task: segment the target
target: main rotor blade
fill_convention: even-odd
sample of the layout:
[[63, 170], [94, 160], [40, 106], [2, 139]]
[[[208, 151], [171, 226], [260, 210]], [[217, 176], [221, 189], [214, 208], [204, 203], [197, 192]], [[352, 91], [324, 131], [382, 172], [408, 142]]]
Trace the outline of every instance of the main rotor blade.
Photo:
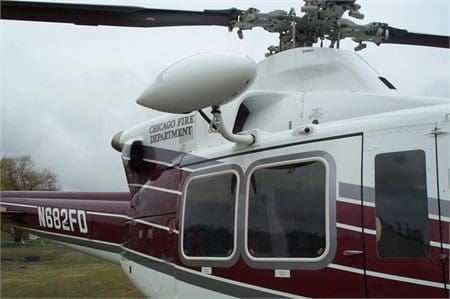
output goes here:
[[388, 27], [389, 34], [386, 40], [384, 40], [384, 44], [385, 43], [416, 45], [433, 47], [446, 48], [450, 48], [450, 37], [446, 36], [432, 35], [426, 34], [412, 33], [405, 30], [392, 27]]
[[90, 25], [95, 26], [100, 25], [134, 27], [186, 26], [201, 25], [208, 25], [229, 26], [231, 21], [237, 20], [241, 11], [235, 8], [223, 10], [188, 11], [176, 10], [151, 9], [140, 7], [104, 5], [76, 4], [53, 3], [16, 1], [1, 1], [1, 18], [11, 20], [21, 20], [47, 22], [70, 23], [81, 25]]

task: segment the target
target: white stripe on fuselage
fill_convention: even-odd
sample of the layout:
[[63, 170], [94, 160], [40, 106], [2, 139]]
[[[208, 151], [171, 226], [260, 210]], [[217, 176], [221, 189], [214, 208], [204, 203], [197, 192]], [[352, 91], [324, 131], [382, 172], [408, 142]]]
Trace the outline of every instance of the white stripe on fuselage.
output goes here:
[[182, 193], [181, 191], [175, 190], [159, 187], [148, 185], [136, 184], [132, 183], [134, 184], [129, 184], [129, 186], [143, 188], [150, 189], [163, 192], [170, 193], [178, 195], [181, 195]]
[[8, 205], [21, 207], [36, 208], [37, 208], [37, 205], [29, 205], [23, 204], [13, 203], [3, 202], [4, 201], [0, 202], [0, 205]]
[[[357, 205], [361, 205], [361, 201], [359, 200], [352, 199], [343, 197], [342, 196], [335, 199], [339, 202], [343, 202]], [[440, 220], [446, 222], [450, 222], [450, 217], [436, 215], [434, 214], [428, 214], [429, 219], [438, 220]], [[364, 201], [362, 202], [363, 206], [371, 207], [375, 207], [375, 203], [374, 202]]]
[[[357, 232], [362, 233], [363, 230], [362, 227], [349, 225], [347, 224], [340, 223], [336, 223], [336, 227], [339, 228], [343, 229]], [[376, 235], [376, 231], [371, 229], [365, 228], [364, 229], [364, 233], [367, 234], [372, 235]], [[430, 241], [429, 245], [431, 246], [440, 248], [442, 243], [434, 241]], [[450, 244], [443, 243], [443, 248], [450, 249]]]
[[[169, 163], [161, 161], [145, 158], [144, 158], [141, 160], [155, 164], [161, 165], [169, 167], [175, 167], [176, 164]], [[130, 157], [128, 157], [122, 156], [122, 159], [125, 160], [129, 161], [131, 160]]]

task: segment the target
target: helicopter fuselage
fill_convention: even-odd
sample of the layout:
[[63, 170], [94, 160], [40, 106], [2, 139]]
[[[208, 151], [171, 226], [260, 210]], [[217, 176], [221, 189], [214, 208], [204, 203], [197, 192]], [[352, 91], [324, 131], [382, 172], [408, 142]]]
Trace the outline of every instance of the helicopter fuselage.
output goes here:
[[131, 194], [99, 195], [61, 193], [50, 199], [46, 193], [34, 194], [2, 193], [2, 206], [24, 213], [15, 226], [120, 264], [129, 278], [146, 296], [153, 297], [384, 297], [448, 297], [449, 280], [448, 272], [450, 205], [448, 180], [450, 116], [448, 99], [401, 96], [387, 80], [381, 77], [355, 53], [335, 49], [301, 48], [282, 52], [267, 58], [258, 64], [256, 80], [250, 89], [235, 100], [222, 107], [223, 122], [237, 134], [251, 134], [256, 138], [253, 145], [236, 144], [208, 132], [209, 126], [198, 112], [165, 115], [136, 126], [121, 133], [122, 158]]

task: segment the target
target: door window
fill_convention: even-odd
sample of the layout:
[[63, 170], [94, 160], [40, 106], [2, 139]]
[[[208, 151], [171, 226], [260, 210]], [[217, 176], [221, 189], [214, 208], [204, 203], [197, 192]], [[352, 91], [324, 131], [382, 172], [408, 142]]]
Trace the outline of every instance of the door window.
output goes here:
[[375, 198], [377, 245], [377, 252], [380, 257], [426, 257], [430, 255], [429, 236], [428, 207], [426, 173], [425, 152], [421, 150], [406, 151], [378, 154], [375, 158]]

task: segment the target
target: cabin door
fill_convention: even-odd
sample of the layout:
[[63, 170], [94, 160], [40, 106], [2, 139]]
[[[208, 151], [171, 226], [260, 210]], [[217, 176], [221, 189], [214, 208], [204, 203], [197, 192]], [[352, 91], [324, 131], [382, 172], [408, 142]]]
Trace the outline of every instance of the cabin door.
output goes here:
[[364, 188], [363, 196], [364, 216], [364, 231], [367, 287], [367, 296], [372, 297], [445, 297], [444, 273], [441, 258], [441, 234], [439, 218], [439, 201], [437, 175], [436, 137], [434, 133], [435, 124], [421, 125], [366, 133], [364, 139], [364, 172], [363, 176]]

